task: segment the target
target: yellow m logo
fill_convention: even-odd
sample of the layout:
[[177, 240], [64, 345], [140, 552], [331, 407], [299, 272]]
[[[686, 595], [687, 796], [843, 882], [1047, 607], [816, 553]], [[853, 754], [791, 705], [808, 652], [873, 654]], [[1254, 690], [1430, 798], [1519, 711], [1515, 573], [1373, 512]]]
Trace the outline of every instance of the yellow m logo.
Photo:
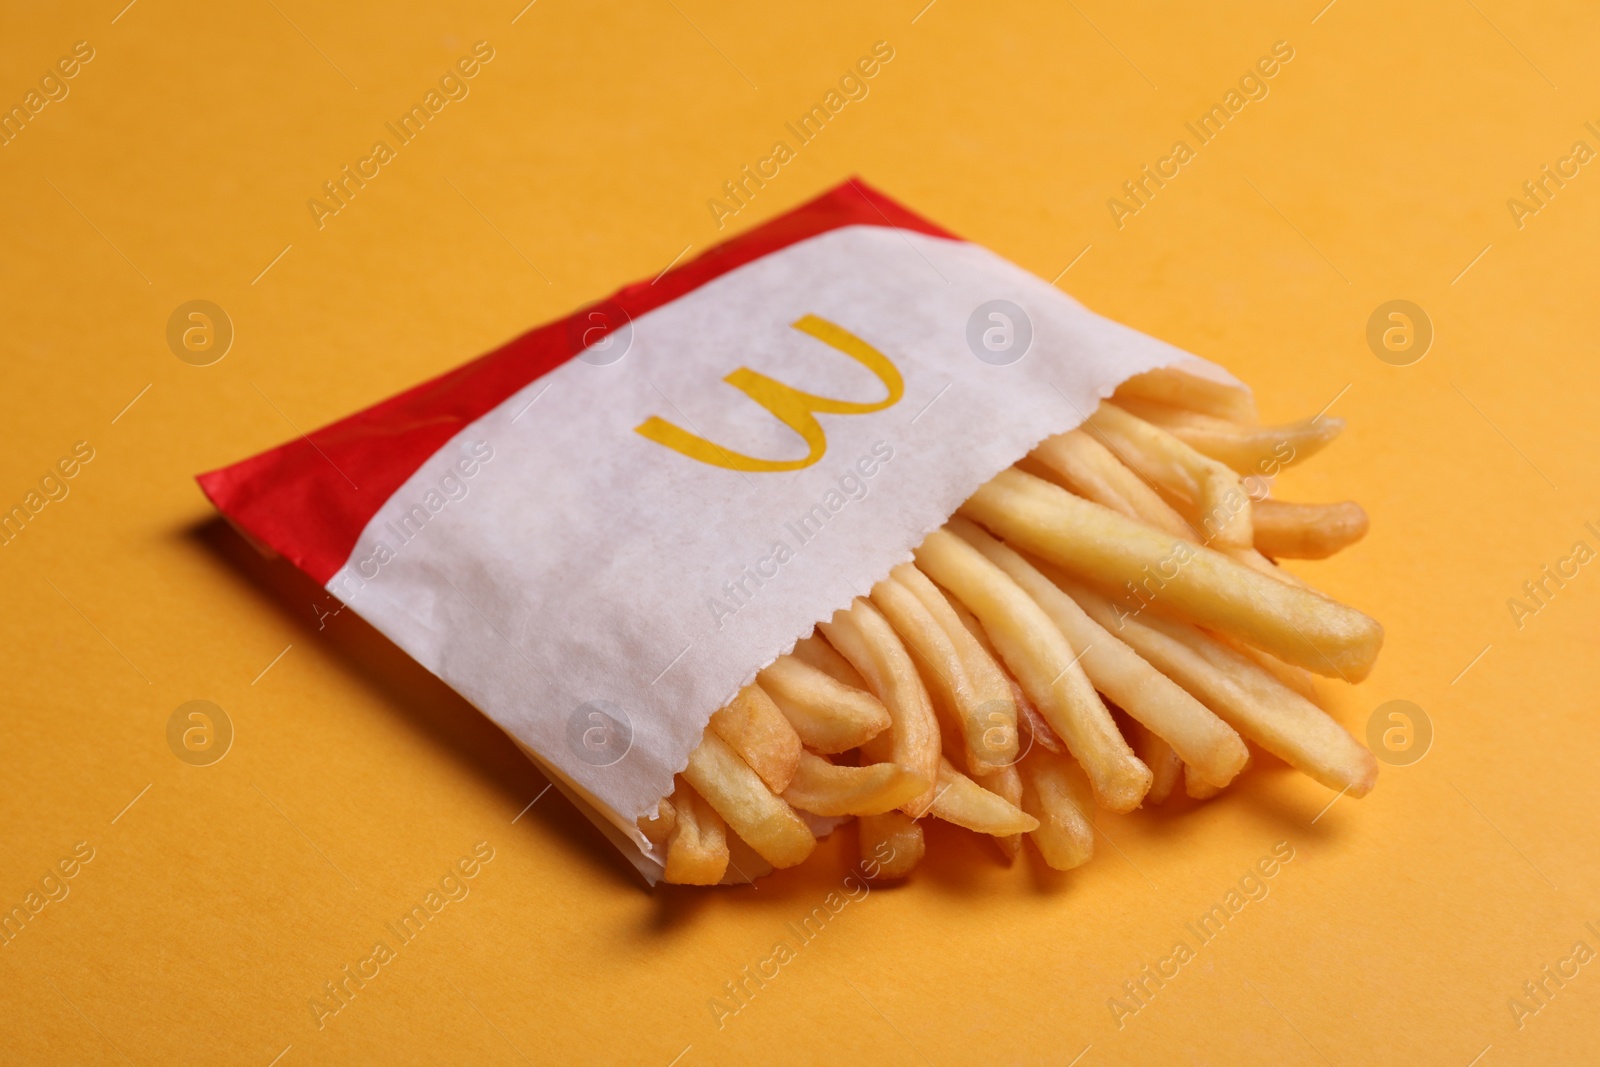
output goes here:
[[776, 417], [806, 441], [809, 454], [798, 460], [768, 460], [733, 452], [653, 415], [634, 429], [642, 436], [706, 464], [741, 471], [785, 471], [806, 468], [821, 459], [827, 449], [825, 433], [814, 414], [863, 414], [886, 409], [903, 398], [904, 384], [901, 375], [889, 359], [866, 342], [834, 324], [813, 315], [807, 315], [790, 325], [795, 329], [817, 339], [863, 364], [887, 387], [888, 396], [880, 402], [866, 403], [838, 400], [806, 393], [743, 366], [724, 378]]

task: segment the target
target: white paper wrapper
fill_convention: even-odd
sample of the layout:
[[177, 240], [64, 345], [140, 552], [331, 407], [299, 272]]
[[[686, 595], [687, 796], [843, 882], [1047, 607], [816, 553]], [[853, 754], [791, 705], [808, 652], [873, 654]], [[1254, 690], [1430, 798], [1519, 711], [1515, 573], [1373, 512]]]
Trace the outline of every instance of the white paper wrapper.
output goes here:
[[[782, 243], [667, 299], [626, 289], [590, 338], [578, 331], [573, 357], [486, 402], [426, 455], [412, 442], [409, 474], [371, 510], [331, 577], [338, 547], [305, 548], [239, 503], [288, 484], [279, 507], [312, 509], [328, 475], [303, 450], [300, 477], [260, 458], [201, 479], [209, 494], [244, 527], [324, 580], [328, 589], [505, 729], [655, 882], [661, 866], [634, 824], [667, 794], [714, 711], [821, 620], [868, 591], [985, 481], [1023, 456], [1042, 438], [1075, 427], [1125, 378], [1170, 363], [1233, 383], [1226, 373], [1171, 346], [1094, 314], [1047, 283], [980, 247], [887, 216], [880, 196], [853, 184], [835, 191], [826, 224], [791, 226]], [[820, 450], [750, 396], [751, 372], [807, 394], [879, 409], [814, 415]], [[654, 416], [703, 441], [695, 458], [637, 431]], [[312, 437], [356, 464], [349, 425], [338, 424]], [[876, 372], [817, 320], [859, 340], [894, 368]], [[374, 411], [360, 430], [404, 434], [416, 424]], [[797, 470], [751, 470], [739, 457], [790, 464], [816, 456]], [[619, 330], [620, 310], [658, 302]], [[352, 531], [363, 509], [350, 506], [341, 521]], [[875, 210], [855, 213], [851, 197]]]

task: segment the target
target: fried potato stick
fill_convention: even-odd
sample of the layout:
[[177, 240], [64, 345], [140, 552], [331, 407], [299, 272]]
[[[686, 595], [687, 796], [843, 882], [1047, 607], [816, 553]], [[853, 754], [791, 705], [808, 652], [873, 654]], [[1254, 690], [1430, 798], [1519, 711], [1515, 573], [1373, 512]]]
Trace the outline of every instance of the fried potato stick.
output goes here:
[[791, 654], [795, 658], [831, 676], [842, 685], [860, 690], [867, 689], [864, 679], [836, 649], [818, 632], [814, 632], [797, 642]]
[[1253, 547], [1244, 548], [1230, 547], [1221, 550], [1224, 555], [1271, 579], [1306, 588], [1307, 584], [1277, 565]]
[[670, 795], [659, 801], [655, 816], [649, 817], [640, 817], [637, 821], [637, 826], [649, 842], [657, 849], [664, 849], [677, 821], [676, 809]]
[[1012, 693], [1012, 700], [1018, 712], [1017, 719], [1019, 731], [1019, 751], [1024, 751], [1033, 743], [1041, 744], [1054, 753], [1061, 754], [1066, 752], [1066, 748], [1026, 695], [1015, 679], [1003, 668], [999, 654], [979, 621], [960, 601], [939, 590], [961, 623], [1005, 679]]
[[1225, 384], [1171, 367], [1163, 367], [1136, 375], [1123, 382], [1114, 393], [1114, 399], [1132, 398], [1166, 405], [1247, 424], [1259, 422], [1254, 401], [1249, 390], [1241, 386]]
[[730, 830], [727, 835], [729, 874], [725, 874], [724, 880], [739, 883], [753, 884], [755, 880], [772, 873], [776, 868], [760, 855], [736, 833]]
[[1169, 498], [1186, 501], [1191, 511], [1184, 516], [1207, 543], [1220, 547], [1250, 547], [1252, 543], [1251, 501], [1235, 471], [1218, 461], [1205, 456], [1160, 427], [1148, 423], [1111, 403], [1103, 403], [1088, 420], [1088, 426], [1101, 435], [1132, 469], [1164, 491]]
[[858, 767], [836, 765], [820, 756], [805, 751], [801, 756], [797, 773], [782, 798], [796, 808], [822, 816], [876, 815], [897, 809], [926, 791], [929, 782], [891, 763], [876, 763]]
[[996, 836], [1009, 836], [1038, 829], [1039, 821], [1002, 797], [984, 788], [956, 769], [948, 759], [941, 758], [936, 798], [929, 813], [942, 820], [976, 832]]
[[[838, 610], [830, 621], [818, 625], [828, 640], [866, 680], [870, 690], [890, 713], [891, 728], [863, 745], [863, 754], [876, 762], [892, 762], [929, 783], [937, 781], [941, 744], [939, 727], [929, 695], [910, 656], [888, 621], [867, 601], [857, 597], [850, 608]], [[926, 813], [933, 800], [934, 788], [931, 784], [927, 790], [905, 805], [903, 810], [914, 818]]]
[[676, 814], [675, 822], [666, 842], [665, 878], [669, 883], [692, 885], [714, 885], [722, 882], [729, 860], [726, 825], [720, 816], [679, 777], [675, 782], [672, 804]]
[[732, 747], [774, 793], [782, 793], [788, 786], [799, 763], [802, 745], [800, 736], [769, 696], [756, 684], [743, 688], [730, 703], [712, 715], [710, 728]]
[[716, 732], [708, 731], [690, 757], [682, 776], [705, 801], [761, 856], [776, 867], [789, 867], [802, 862], [815, 848], [816, 841], [807, 825], [786, 802], [771, 792], [760, 778]]
[[1223, 791], [1221, 787], [1207, 781], [1201, 776], [1196, 773], [1193, 767], [1185, 765], [1183, 769], [1183, 779], [1186, 794], [1192, 799], [1201, 800], [1211, 799]]
[[783, 656], [758, 674], [757, 682], [789, 722], [805, 746], [819, 753], [838, 753], [857, 747], [889, 728], [891, 720], [888, 710], [871, 694], [838, 681], [836, 677], [795, 656]]
[[[1014, 764], [996, 770], [986, 775], [973, 775], [975, 781], [986, 790], [999, 796], [1020, 810], [1022, 804], [1023, 786], [1018, 767]], [[992, 838], [1007, 862], [1013, 861], [1020, 852], [1023, 838], [1021, 834], [998, 835]]]
[[[943, 709], [962, 739], [966, 765], [976, 772], [985, 773], [1014, 762], [1017, 755], [1016, 710], [1009, 685], [996, 665], [988, 672], [981, 671], [986, 656], [929, 580], [908, 563], [897, 568], [872, 590], [872, 600], [908, 645], [929, 668], [927, 679], [936, 710]], [[909, 584], [922, 584], [924, 596], [913, 592]], [[968, 664], [978, 664], [981, 674], [974, 678]], [[929, 607], [942, 610], [943, 620]]]
[[978, 617], [1005, 664], [1042, 715], [1087, 771], [1099, 804], [1121, 813], [1136, 808], [1149, 786], [1150, 773], [1129, 748], [1085, 674], [1077, 651], [1034, 600], [984, 554], [946, 529], [932, 532], [915, 552], [918, 568], [951, 592]]
[[990, 769], [1012, 765], [1018, 757], [1020, 708], [1025, 701], [1020, 688], [1004, 669], [975, 619], [960, 617], [964, 610], [911, 562], [895, 568], [891, 575], [910, 591], [927, 608], [954, 645], [972, 683], [977, 702], [969, 721], [981, 731], [976, 764], [969, 762], [967, 770], [977, 776], [990, 773]]
[[1344, 429], [1344, 420], [1336, 417], [1316, 417], [1276, 426], [1245, 424], [1130, 398], [1117, 402], [1132, 414], [1164, 429], [1202, 454], [1224, 463], [1241, 475], [1258, 475], [1300, 463], [1326, 448]]
[[1093, 855], [1094, 831], [1087, 814], [1088, 790], [1080, 768], [1068, 757], [1056, 755], [1042, 749], [1034, 749], [1019, 765], [1023, 788], [1022, 809], [1038, 820], [1039, 827], [1028, 835], [1049, 867], [1059, 870], [1071, 870], [1087, 862]]
[[925, 839], [921, 824], [902, 811], [892, 811], [879, 815], [862, 816], [858, 820], [858, 846], [862, 873], [872, 880], [891, 880], [906, 877], [924, 857]]
[[1369, 526], [1368, 515], [1359, 505], [1352, 502], [1326, 504], [1297, 504], [1267, 498], [1255, 502], [1253, 516], [1254, 545], [1263, 554], [1272, 558], [1321, 559], [1334, 554], [1365, 536]]
[[1075, 493], [1129, 517], [1140, 520], [1175, 537], [1195, 541], [1196, 534], [1188, 522], [1136, 473], [1096, 437], [1081, 428], [1046, 439], [1028, 457], [1056, 481]]
[[1134, 749], [1142, 761], [1151, 768], [1153, 776], [1151, 788], [1145, 799], [1145, 806], [1156, 806], [1165, 802], [1171, 795], [1176, 785], [1183, 776], [1185, 765], [1170, 744], [1153, 731], [1136, 723], [1137, 736], [1132, 741]]
[[995, 539], [968, 520], [956, 518], [946, 526], [1002, 570], [1037, 603], [1080, 653], [1084, 669], [1093, 686], [1143, 725], [1165, 739], [1183, 759], [1217, 787], [1228, 784], [1248, 759], [1248, 750], [1237, 733], [1186, 691], [1139, 656], [1137, 652], [1090, 618], [1083, 608], [1014, 550]]
[[1191, 625], [1150, 613], [1118, 619], [1116, 610], [1104, 596], [1058, 572], [1049, 575], [1097, 621], [1116, 632], [1152, 664], [1187, 689], [1244, 736], [1326, 786], [1359, 798], [1371, 790], [1377, 775], [1376, 759], [1344, 727], [1264, 668]]
[[1013, 469], [1001, 473], [975, 493], [960, 511], [1005, 541], [1080, 576], [1112, 586], [1147, 581], [1153, 571], [1162, 576], [1158, 595], [1162, 610], [1256, 645], [1285, 661], [1319, 673], [1360, 681], [1370, 670], [1384, 639], [1381, 625], [1360, 612], [1307, 589], [1254, 576], [1249, 568], [1207, 548], [1185, 543], [1046, 482]]
[[1211, 633], [1213, 637], [1266, 670], [1286, 685], [1314, 704], [1321, 706], [1322, 697], [1318, 689], [1316, 675], [1300, 667], [1287, 664], [1261, 649], [1227, 636]]

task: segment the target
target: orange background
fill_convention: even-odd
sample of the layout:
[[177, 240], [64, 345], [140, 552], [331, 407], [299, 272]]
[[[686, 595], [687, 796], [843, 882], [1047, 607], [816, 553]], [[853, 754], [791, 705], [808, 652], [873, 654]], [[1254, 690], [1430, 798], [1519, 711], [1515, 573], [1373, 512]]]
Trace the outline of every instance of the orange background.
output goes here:
[[[81, 439], [96, 455], [0, 556], [6, 713], [0, 724], [0, 905], [14, 906], [81, 840], [95, 855], [0, 954], [7, 1062], [300, 1064], [361, 1062], [898, 1063], [1556, 1063], [1592, 1056], [1600, 963], [1590, 963], [1519, 1029], [1506, 1001], [1600, 926], [1593, 719], [1600, 571], [1589, 565], [1519, 629], [1506, 602], [1600, 521], [1594, 416], [1600, 178], [1590, 163], [1519, 230], [1505, 202], [1600, 122], [1600, 13], [1581, 3], [1235, 4], [1203, 13], [1159, 4], [824, 3], [785, 9], [698, 0], [614, 4], [321, 5], [285, 0], [232, 5], [113, 0], [6, 13], [0, 36], [0, 103], [17, 102], [80, 39], [96, 54], [0, 155], [6, 222], [0, 269], [0, 502], [9, 508]], [[940, 826], [914, 879], [851, 903], [720, 1028], [708, 1005], [848, 873], [852, 833], [755, 889], [643, 891], [623, 860], [552, 790], [541, 776], [492, 725], [359, 622], [281, 564], [264, 563], [215, 520], [191, 478], [365, 406], [719, 239], [707, 201], [882, 39], [895, 58], [722, 232], [765, 219], [856, 172], [929, 217], [1041, 274], [1098, 310], [1223, 363], [1254, 384], [1269, 418], [1331, 410], [1351, 423], [1338, 445], [1280, 483], [1290, 499], [1361, 499], [1374, 519], [1368, 539], [1335, 560], [1292, 568], [1386, 622], [1388, 645], [1371, 680], [1335, 700], [1357, 734], [1384, 700], [1414, 700], [1437, 731], [1421, 763], [1385, 768], [1370, 798], [1336, 802], [1306, 778], [1265, 766], [1212, 804], [1102, 819], [1097, 859], [1071, 875], [999, 864], [987, 844]], [[305, 203], [480, 39], [496, 51], [469, 89], [319, 231]], [[480, 841], [495, 850], [469, 889], [319, 1031], [307, 1002]], [[1282, 39], [1295, 58], [1121, 230], [1105, 203]], [[1120, 1030], [1105, 1004], [1281, 840], [1295, 859]], [[1438, 332], [1427, 358], [1404, 368], [1379, 362], [1364, 339], [1372, 309], [1395, 297], [1421, 304]], [[220, 363], [191, 367], [166, 348], [167, 316], [193, 297], [222, 305], [237, 337]], [[220, 763], [186, 766], [166, 744], [168, 716], [191, 698], [222, 706], [237, 734]]]

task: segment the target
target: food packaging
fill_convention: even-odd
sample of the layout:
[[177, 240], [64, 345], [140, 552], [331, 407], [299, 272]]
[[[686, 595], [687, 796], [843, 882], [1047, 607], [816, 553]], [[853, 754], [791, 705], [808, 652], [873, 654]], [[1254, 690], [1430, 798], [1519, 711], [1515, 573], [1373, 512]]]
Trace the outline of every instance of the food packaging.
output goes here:
[[319, 430], [198, 478], [207, 497], [248, 538], [292, 562], [502, 727], [654, 884], [663, 864], [636, 826], [671, 789], [714, 711], [819, 622], [866, 593], [982, 484], [1049, 436], [1077, 427], [1125, 378], [1166, 364], [1237, 386], [1225, 370], [1094, 313], [1045, 281], [854, 180], [662, 273], [523, 335], [449, 372]]

